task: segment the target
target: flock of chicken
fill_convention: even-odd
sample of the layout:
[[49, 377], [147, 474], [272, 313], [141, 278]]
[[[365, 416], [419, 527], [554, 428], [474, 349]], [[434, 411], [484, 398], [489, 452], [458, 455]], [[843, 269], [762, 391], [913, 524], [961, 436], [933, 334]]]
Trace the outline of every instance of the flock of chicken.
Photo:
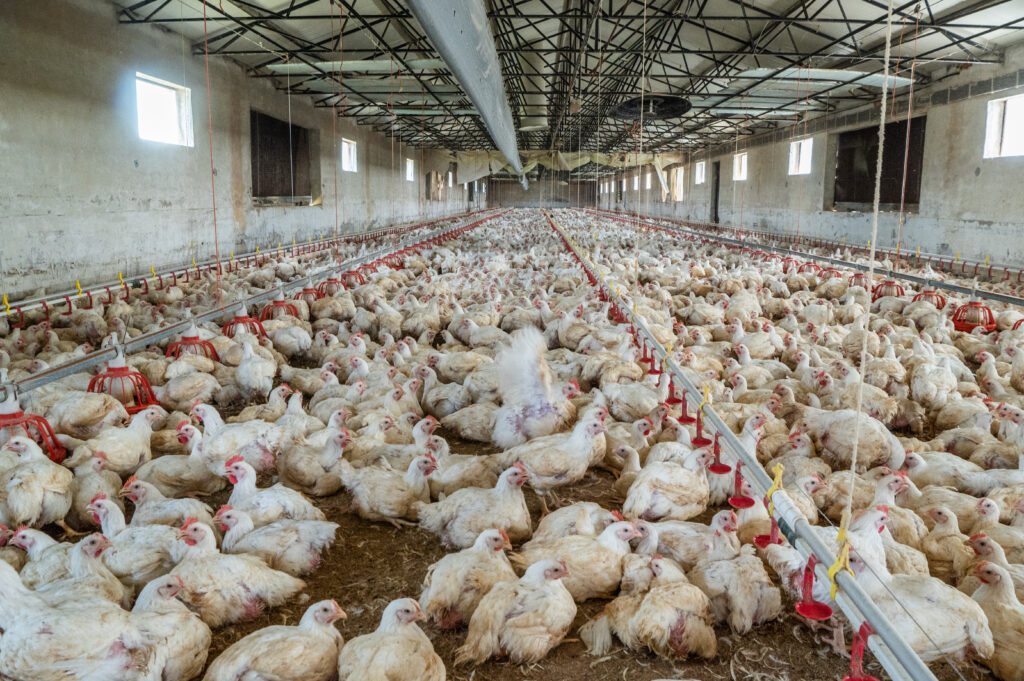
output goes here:
[[[725, 505], [753, 493], [731, 452], [698, 445], [669, 374], [649, 373], [630, 329], [594, 289], [539, 211], [517, 209], [494, 218], [455, 241], [406, 256], [402, 269], [388, 269], [264, 322], [265, 338], [202, 324], [196, 331], [217, 352], [166, 357], [162, 346], [130, 355], [126, 362], [149, 379], [160, 403], [131, 414], [111, 395], [85, 392], [88, 376], [75, 374], [21, 396], [22, 407], [47, 417], [70, 456], [54, 464], [34, 440], [0, 430], [0, 677], [22, 681], [131, 680], [245, 679], [445, 679], [445, 666], [417, 622], [467, 630], [455, 663], [538, 662], [563, 641], [585, 599], [609, 599], [602, 612], [578, 630], [590, 653], [604, 655], [614, 643], [674, 660], [717, 655], [717, 624], [741, 634], [782, 614], [783, 594], [800, 601], [806, 561], [783, 540], [752, 542], [772, 529], [764, 503]], [[843, 279], [827, 280], [664, 234], [643, 235], [595, 215], [562, 210], [554, 217], [626, 296], [633, 310], [768, 471], [780, 471], [782, 487], [799, 509], [837, 551], [838, 525], [849, 500], [851, 570], [893, 624], [924, 660], [977, 658], [1002, 679], [1024, 679], [1024, 606], [1024, 466], [1018, 465], [1024, 434], [1024, 331], [1011, 330], [1021, 311], [1000, 310], [998, 334], [954, 332], [949, 311], [904, 295], [878, 298]], [[421, 595], [395, 594], [376, 631], [345, 641], [334, 624], [346, 615], [333, 599], [312, 603], [297, 625], [260, 628], [208, 662], [212, 629], [243, 621], [298, 597], [337, 533], [314, 500], [343, 492], [360, 518], [431, 531], [450, 553], [425, 569]], [[133, 336], [210, 300], [218, 283], [206, 278], [66, 316], [56, 313], [24, 329], [0, 329], [0, 365], [13, 378], [71, 358], [113, 331]], [[559, 500], [559, 489], [580, 482], [595, 467], [611, 472], [621, 508]], [[307, 273], [298, 262], [282, 262], [219, 282], [232, 297]], [[453, 454], [441, 434], [495, 446], [494, 455]], [[522, 487], [538, 495], [544, 515], [534, 524]], [[230, 488], [228, 503], [215, 509], [201, 499]], [[72, 544], [40, 530], [52, 525], [81, 538]], [[830, 604], [829, 584], [816, 583], [812, 597]], [[835, 616], [836, 647], [843, 646], [842, 622]], [[712, 463], [731, 467], [725, 475], [708, 472]], [[10, 392], [0, 412], [16, 407]]]

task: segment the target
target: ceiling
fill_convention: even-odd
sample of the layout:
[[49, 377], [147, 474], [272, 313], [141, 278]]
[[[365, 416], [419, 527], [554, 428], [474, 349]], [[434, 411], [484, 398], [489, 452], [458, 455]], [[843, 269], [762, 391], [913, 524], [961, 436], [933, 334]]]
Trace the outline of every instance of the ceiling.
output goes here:
[[[887, 2], [880, 0], [484, 0], [521, 149], [628, 151], [642, 142], [644, 151], [698, 149], [761, 130], [874, 101], [879, 97], [882, 78]], [[397, 0], [140, 0], [116, 2], [125, 31], [137, 24], [159, 24], [190, 39], [194, 53], [204, 53], [204, 9], [209, 53], [241, 63], [254, 78], [270, 78], [278, 88], [311, 97], [317, 106], [329, 108], [413, 145], [457, 150], [494, 149], [494, 145], [474, 107], [430, 43], [404, 2]], [[892, 59], [898, 87], [921, 86], [977, 63], [1001, 63], [1004, 47], [1023, 39], [1024, 0], [894, 0]], [[694, 106], [678, 119], [640, 121], [609, 116], [615, 106], [643, 92], [684, 96]]]

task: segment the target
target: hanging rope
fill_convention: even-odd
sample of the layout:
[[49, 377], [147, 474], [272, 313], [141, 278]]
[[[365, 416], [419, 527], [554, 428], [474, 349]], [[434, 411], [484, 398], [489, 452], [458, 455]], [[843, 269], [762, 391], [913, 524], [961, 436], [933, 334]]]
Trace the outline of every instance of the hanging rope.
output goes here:
[[216, 204], [215, 178], [212, 121], [212, 113], [210, 77], [206, 2], [203, 2], [203, 26], [206, 93], [208, 120], [208, 138], [210, 157], [210, 169], [211, 195], [213, 214], [215, 257], [217, 268], [216, 280], [217, 286], [217, 307], [222, 306], [222, 271], [219, 252], [219, 245]]
[[917, 45], [919, 33], [920, 7], [916, 7], [915, 14], [914, 45], [913, 49], [914, 55], [911, 65], [910, 74], [910, 84], [908, 98], [907, 116], [903, 170], [901, 189], [900, 206], [898, 216], [898, 228], [896, 246], [896, 257], [898, 261], [901, 247], [902, 231], [904, 223], [904, 214], [909, 156], [910, 138], [913, 114], [914, 78], [916, 67]]

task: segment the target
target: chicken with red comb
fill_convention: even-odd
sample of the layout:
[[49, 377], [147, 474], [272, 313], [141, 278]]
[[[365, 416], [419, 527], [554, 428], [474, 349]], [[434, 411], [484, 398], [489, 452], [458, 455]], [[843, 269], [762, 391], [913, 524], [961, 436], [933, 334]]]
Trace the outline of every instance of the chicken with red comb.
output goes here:
[[457, 651], [456, 664], [470, 663], [479, 664], [493, 657], [506, 656], [513, 664], [529, 664], [538, 662], [562, 642], [576, 615], [576, 604], [562, 580], [572, 574], [564, 561], [544, 559], [529, 566], [522, 578], [498, 583], [481, 599], [470, 621], [465, 644]]
[[473, 544], [480, 532], [491, 528], [504, 529], [512, 541], [517, 542], [530, 537], [532, 524], [521, 487], [530, 479], [530, 474], [521, 463], [517, 462], [501, 474], [494, 488], [464, 488], [437, 502], [420, 506], [418, 510], [420, 527], [438, 535], [446, 548], [467, 548]]
[[446, 555], [429, 567], [424, 579], [423, 590], [419, 600], [428, 618], [444, 629], [454, 628], [469, 621], [481, 599], [496, 583], [518, 579], [504, 551], [512, 548], [508, 535], [503, 529], [489, 529], [480, 533], [472, 546], [457, 553]]

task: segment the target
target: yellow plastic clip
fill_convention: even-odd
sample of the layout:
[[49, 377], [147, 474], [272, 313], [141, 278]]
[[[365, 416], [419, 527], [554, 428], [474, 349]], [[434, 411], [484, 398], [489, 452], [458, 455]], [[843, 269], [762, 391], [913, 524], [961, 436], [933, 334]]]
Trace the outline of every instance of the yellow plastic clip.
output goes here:
[[772, 484], [767, 491], [765, 496], [768, 501], [768, 505], [767, 507], [769, 515], [773, 515], [774, 511], [773, 494], [782, 487], [782, 478], [784, 470], [783, 464], [779, 463], [774, 468], [775, 477]]
[[124, 285], [123, 274], [123, 272], [119, 271], [118, 274], [119, 281], [122, 286]]
[[258, 254], [260, 250], [260, 248], [258, 245], [256, 248], [256, 253]]
[[196, 266], [196, 259], [193, 255], [192, 260], [192, 265], [195, 266]]
[[78, 279], [77, 278], [75, 282], [78, 295], [80, 299], [83, 295], [82, 289], [80, 283]]
[[844, 246], [845, 244], [845, 236], [843, 236], [841, 240], [841, 242]]
[[710, 385], [705, 384], [703, 391], [703, 397], [698, 407], [698, 411], [702, 410], [705, 405], [710, 402]]
[[836, 580], [838, 573], [845, 570], [852, 576], [855, 576], [849, 564], [849, 557], [850, 545], [848, 542], [844, 542], [841, 547], [836, 561], [828, 570], [828, 574], [830, 582], [830, 596], [832, 600], [835, 600], [838, 586]]
[[955, 256], [955, 258], [954, 262], [956, 262], [958, 261], [960, 256], [960, 252], [957, 252]]
[[847, 543], [847, 528], [849, 524], [850, 516], [848, 510], [844, 509], [841, 516], [840, 525], [836, 541], [840, 544]]
[[8, 296], [7, 294], [3, 294], [2, 299], [3, 304], [5, 308], [5, 311], [8, 316], [10, 315], [10, 306], [8, 300]]
[[151, 273], [155, 281], [157, 278], [157, 277], [155, 273], [155, 267], [153, 266], [151, 266]]
[[919, 259], [920, 256], [920, 253], [921, 249], [919, 245], [916, 250], [916, 253]]
[[987, 266], [989, 263], [989, 257], [987, 254], [985, 258], [985, 263], [983, 263]]
[[229, 252], [229, 257], [232, 262], [234, 259], [233, 252], [233, 250]]

